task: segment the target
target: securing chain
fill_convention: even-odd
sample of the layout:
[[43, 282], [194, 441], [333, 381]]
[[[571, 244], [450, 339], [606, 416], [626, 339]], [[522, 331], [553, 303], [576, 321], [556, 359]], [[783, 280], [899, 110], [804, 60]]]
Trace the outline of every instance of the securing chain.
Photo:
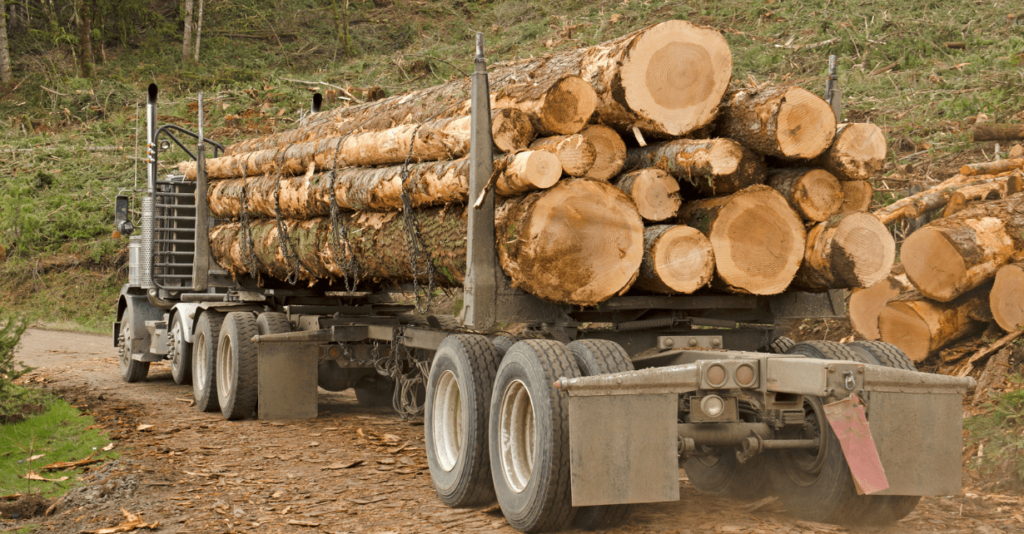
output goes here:
[[339, 139], [334, 155], [332, 169], [329, 176], [330, 218], [329, 245], [336, 262], [340, 261], [339, 250], [343, 247], [346, 260], [343, 264], [339, 262], [342, 272], [345, 290], [350, 293], [355, 292], [358, 281], [359, 266], [349, 239], [349, 229], [344, 219], [341, 215], [337, 200], [336, 189], [335, 191], [339, 155], [343, 145], [352, 132], [351, 131]]
[[[423, 270], [419, 269], [419, 265], [424, 257], [421, 246], [422, 242], [419, 224], [413, 209], [411, 196], [409, 192], [409, 184], [411, 173], [409, 167], [415, 144], [415, 140], [422, 123], [414, 128], [408, 152], [401, 171], [401, 195], [404, 228], [412, 277], [416, 313], [424, 313], [428, 310], [432, 300], [435, 283], [435, 276], [432, 259], [428, 254]], [[419, 280], [423, 275], [427, 276], [428, 282], [425, 298], [421, 302], [421, 289], [419, 285]]]
[[295, 143], [289, 145], [281, 152], [277, 167], [277, 180], [274, 197], [275, 199], [275, 210], [276, 224], [278, 232], [278, 243], [279, 249], [286, 260], [293, 264], [286, 282], [292, 286], [298, 282], [300, 271], [300, 261], [290, 241], [287, 226], [284, 222], [280, 207], [280, 197], [281, 183], [283, 180], [283, 169], [285, 154]]
[[248, 208], [248, 189], [251, 182], [248, 178], [247, 171], [247, 165], [250, 155], [243, 159], [239, 158], [239, 163], [241, 167], [243, 184], [241, 192], [240, 207], [240, 229], [241, 239], [240, 246], [242, 258], [248, 269], [250, 276], [259, 281], [258, 258], [255, 252], [255, 245], [252, 235], [252, 231], [250, 223], [250, 216]]

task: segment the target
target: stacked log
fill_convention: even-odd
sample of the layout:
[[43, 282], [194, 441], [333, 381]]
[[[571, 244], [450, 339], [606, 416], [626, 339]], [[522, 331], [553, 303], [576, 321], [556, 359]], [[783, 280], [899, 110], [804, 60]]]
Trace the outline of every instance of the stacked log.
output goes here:
[[878, 322], [881, 311], [890, 300], [912, 289], [912, 285], [900, 265], [890, 275], [866, 288], [856, 288], [851, 291], [848, 304], [850, 321], [853, 328], [859, 335], [868, 340], [878, 340], [880, 336]]
[[917, 291], [908, 292], [889, 301], [881, 312], [878, 324], [881, 340], [901, 348], [913, 361], [922, 361], [940, 349], [959, 339], [983, 329], [988, 313], [988, 288], [981, 287], [948, 302], [940, 302], [929, 299]]
[[[874, 192], [868, 181], [884, 162], [885, 136], [870, 124], [837, 124], [830, 105], [800, 87], [768, 85], [726, 93], [731, 75], [731, 53], [719, 32], [682, 21], [667, 21], [605, 43], [490, 68], [494, 173], [488, 185], [497, 195], [495, 246], [501, 267], [513, 285], [550, 302], [589, 306], [623, 293], [687, 294], [705, 290], [772, 296], [792, 287], [816, 291], [871, 286], [890, 272], [895, 244], [878, 219], [864, 212]], [[455, 287], [463, 283], [469, 179], [470, 82], [468, 78], [367, 103], [320, 112], [303, 119], [296, 128], [232, 144], [223, 157], [206, 160], [210, 213], [223, 222], [210, 234], [215, 260], [238, 277], [257, 269], [263, 277], [312, 283], [348, 276], [354, 264], [362, 281], [423, 282], [432, 269], [439, 284]], [[195, 164], [185, 163], [178, 169], [190, 180], [196, 176]], [[411, 252], [417, 238], [419, 256]]]

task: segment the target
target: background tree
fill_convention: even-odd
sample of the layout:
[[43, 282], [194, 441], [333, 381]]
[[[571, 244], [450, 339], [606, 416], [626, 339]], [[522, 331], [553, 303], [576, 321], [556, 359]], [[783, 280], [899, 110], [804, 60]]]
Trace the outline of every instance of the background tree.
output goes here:
[[198, 11], [196, 19], [196, 27], [195, 31], [196, 33], [194, 55], [194, 61], [197, 65], [199, 61], [201, 35], [204, 3], [204, 0], [199, 0]]
[[182, 61], [188, 61], [190, 55], [192, 35], [192, 24], [194, 1], [192, 0], [185, 0], [184, 29], [184, 33], [182, 53]]
[[7, 20], [6, 9], [4, 0], [0, 0], [0, 82], [5, 83], [11, 81], [11, 71], [7, 35]]
[[79, 41], [79, 60], [81, 76], [84, 78], [91, 78], [93, 69], [92, 32], [91, 25], [92, 15], [89, 1], [83, 0], [79, 7], [77, 15], [78, 19]]

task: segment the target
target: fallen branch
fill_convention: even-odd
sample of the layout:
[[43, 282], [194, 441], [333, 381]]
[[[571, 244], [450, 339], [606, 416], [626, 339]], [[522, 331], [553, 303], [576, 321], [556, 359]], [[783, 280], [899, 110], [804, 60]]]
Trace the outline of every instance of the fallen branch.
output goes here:
[[1024, 334], [1024, 329], [1018, 329], [1017, 331], [1007, 334], [986, 348], [979, 351], [968, 359], [965, 365], [958, 371], [957, 376], [964, 377], [972, 372], [977, 362], [994, 354], [1006, 345]]

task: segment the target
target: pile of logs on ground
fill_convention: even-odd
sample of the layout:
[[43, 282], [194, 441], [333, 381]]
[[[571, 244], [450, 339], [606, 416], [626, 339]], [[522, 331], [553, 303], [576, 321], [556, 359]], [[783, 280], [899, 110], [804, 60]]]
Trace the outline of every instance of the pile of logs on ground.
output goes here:
[[[838, 124], [829, 104], [808, 90], [793, 86], [732, 86], [732, 53], [719, 31], [682, 21], [668, 21], [595, 46], [489, 67], [497, 208], [495, 241], [501, 267], [514, 285], [551, 302], [590, 306], [626, 292], [688, 294], [705, 288], [768, 296], [792, 289], [868, 288], [891, 273], [896, 244], [883, 223], [866, 211], [873, 195], [870, 179], [881, 171], [887, 150], [883, 132], [872, 124]], [[305, 118], [293, 129], [232, 144], [221, 158], [207, 160], [210, 211], [222, 222], [210, 234], [215, 261], [235, 275], [255, 269], [263, 276], [313, 282], [357, 273], [361, 280], [400, 282], [424, 280], [431, 269], [440, 285], [460, 286], [465, 272], [469, 163], [470, 82], [468, 78], [364, 104], [323, 111]], [[196, 177], [194, 162], [179, 165], [188, 178]]]
[[850, 316], [854, 329], [867, 339], [877, 339], [897, 345], [916, 361], [921, 361], [953, 342], [980, 331], [992, 321], [1008, 332], [1014, 333], [1024, 325], [1024, 257], [1024, 165], [1024, 159], [1013, 158], [964, 166], [959, 174], [930, 189], [903, 199], [874, 213], [884, 222], [917, 217], [929, 212], [940, 213], [939, 217], [908, 236], [900, 250], [901, 262], [888, 277], [869, 287], [852, 291], [850, 299]]

